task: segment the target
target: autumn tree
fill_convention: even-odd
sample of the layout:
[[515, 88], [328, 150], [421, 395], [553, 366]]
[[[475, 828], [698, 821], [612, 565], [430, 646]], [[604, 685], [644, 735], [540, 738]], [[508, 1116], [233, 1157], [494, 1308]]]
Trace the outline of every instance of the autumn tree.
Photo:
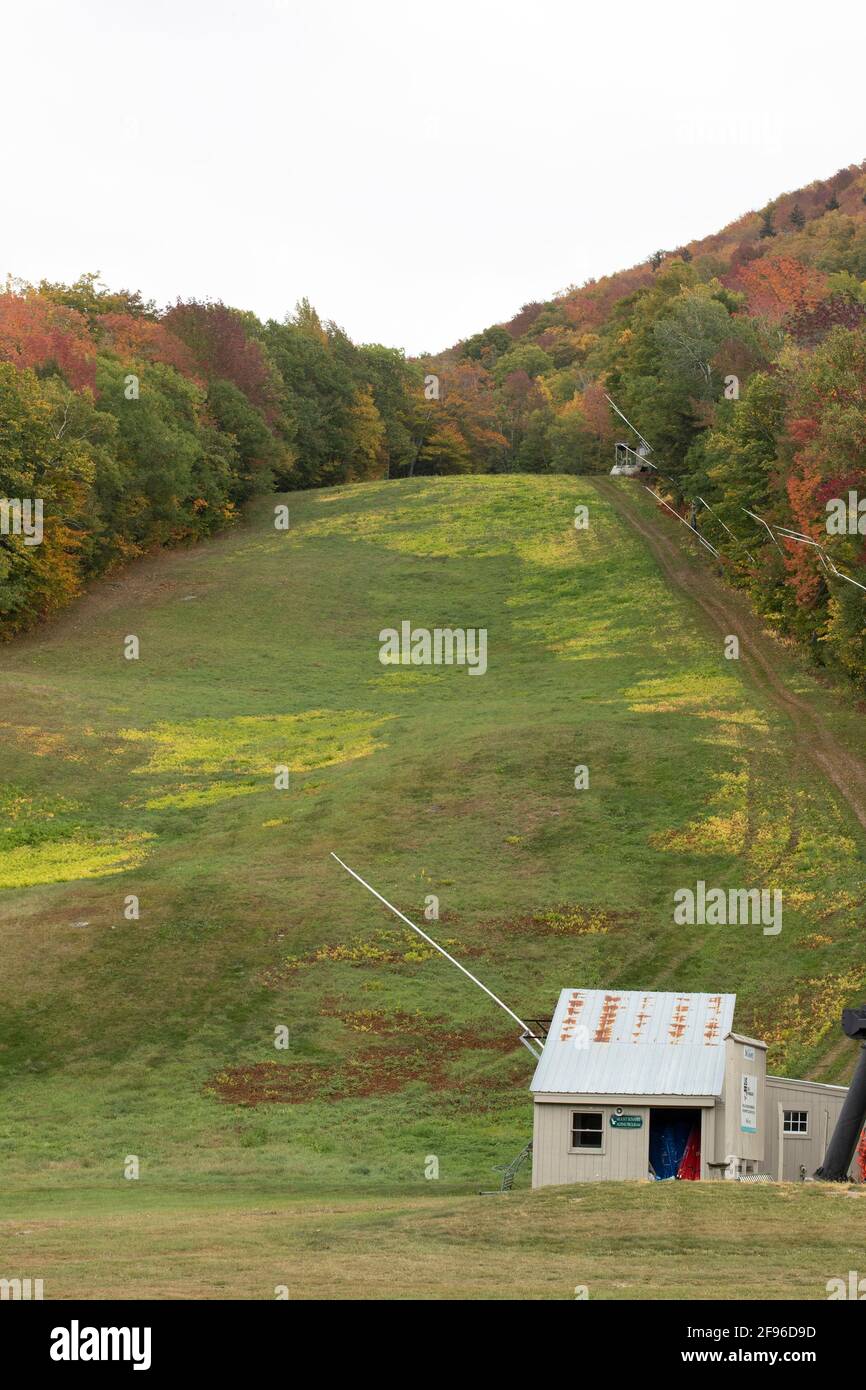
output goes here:
[[142, 362], [160, 362], [174, 368], [183, 375], [203, 383], [204, 375], [198, 366], [194, 354], [184, 341], [171, 332], [164, 322], [139, 315], [109, 311], [101, 314], [98, 324], [98, 341], [103, 352], [111, 352], [121, 359]]
[[356, 389], [350, 417], [352, 437], [349, 445], [348, 460], [351, 471], [350, 476], [355, 480], [383, 476], [387, 465], [387, 458], [384, 446], [386, 433], [385, 427], [374, 399], [372, 387], [365, 384]]
[[219, 302], [200, 302], [191, 300], [186, 302], [178, 301], [166, 314], [162, 322], [169, 331], [186, 345], [205, 381], [226, 380], [234, 383], [272, 424], [279, 417], [280, 397], [278, 378], [261, 342], [250, 333], [243, 315]]
[[773, 322], [779, 322], [788, 314], [797, 314], [816, 306], [827, 292], [827, 277], [819, 271], [787, 256], [763, 258], [739, 269], [739, 281], [747, 294], [749, 310], [752, 314], [765, 316]]
[[87, 320], [89, 327], [93, 329], [106, 314], [155, 320], [156, 316], [155, 302], [143, 300], [140, 292], [127, 290], [113, 291], [102, 283], [99, 272], [90, 272], [82, 275], [70, 285], [41, 280], [38, 287], [38, 295], [43, 300], [70, 308]]
[[488, 368], [494, 365], [498, 357], [509, 351], [514, 341], [511, 334], [502, 326], [494, 325], [466, 340], [460, 347], [460, 356], [483, 362]]
[[31, 525], [37, 520], [36, 505], [42, 508], [42, 534], [38, 544], [29, 544], [25, 531], [7, 523], [0, 535], [0, 623], [6, 637], [62, 606], [80, 591], [81, 571], [78, 557], [79, 539], [76, 523], [94, 469], [88, 446], [68, 432], [68, 417], [49, 383], [41, 384], [33, 371], [0, 361], [0, 495], [5, 501], [29, 504]]
[[721, 344], [731, 331], [730, 316], [727, 309], [708, 286], [698, 286], [693, 289], [683, 290], [664, 315], [655, 324], [654, 331], [663, 369], [673, 377], [684, 378], [692, 384], [697, 394], [706, 397], [712, 396], [716, 388], [713, 367], [713, 360]]
[[24, 294], [10, 293], [0, 294], [0, 358], [22, 368], [32, 368], [40, 374], [59, 373], [73, 389], [95, 386], [96, 350], [88, 331], [87, 320], [79, 311], [30, 291]]

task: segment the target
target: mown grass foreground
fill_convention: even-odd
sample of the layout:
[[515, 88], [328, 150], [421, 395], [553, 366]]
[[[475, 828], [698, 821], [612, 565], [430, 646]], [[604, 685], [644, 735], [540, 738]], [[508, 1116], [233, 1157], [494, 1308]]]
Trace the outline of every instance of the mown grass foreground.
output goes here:
[[666, 1183], [605, 1183], [497, 1197], [461, 1196], [436, 1191], [335, 1194], [291, 1199], [249, 1186], [226, 1195], [147, 1191], [142, 1184], [126, 1184], [134, 1192], [74, 1194], [61, 1206], [49, 1199], [31, 1199], [26, 1219], [0, 1220], [7, 1257], [45, 1277], [45, 1298], [308, 1299], [757, 1300], [826, 1300], [829, 1280], [849, 1281], [849, 1270], [861, 1270], [866, 1199], [833, 1186]]
[[[518, 1251], [527, 1257], [528, 1294], [540, 1297], [544, 1212], [566, 1210], [580, 1235], [582, 1213], [611, 1207], [651, 1224], [669, 1201], [654, 1187], [475, 1199], [531, 1134], [530, 1061], [506, 1016], [373, 901], [328, 856], [333, 849], [417, 921], [430, 894], [439, 898], [440, 920], [423, 925], [526, 1018], [548, 1015], [562, 985], [736, 991], [738, 1028], [770, 1040], [772, 1069], [843, 1081], [854, 1057], [838, 1044], [838, 1010], [863, 988], [863, 842], [848, 808], [794, 751], [789, 720], [756, 688], [585, 478], [476, 477], [372, 484], [290, 496], [291, 529], [276, 531], [272, 500], [259, 502], [243, 528], [197, 549], [158, 556], [101, 585], [52, 628], [0, 650], [0, 893], [2, 1117], [0, 1210], [26, 1231], [36, 1213], [62, 1224], [42, 1251], [65, 1294], [112, 1293], [164, 1231], [158, 1291], [176, 1293], [168, 1232], [187, 1230], [186, 1293], [220, 1297], [200, 1240], [224, 1227], [234, 1261], [246, 1247], [250, 1205], [292, 1211], [292, 1228], [363, 1246], [383, 1211], [404, 1251], [377, 1289], [425, 1295], [400, 1272], [431, 1258], [431, 1230], [481, 1221], [497, 1243], [500, 1284], [477, 1285], [471, 1241], [453, 1237], [452, 1291], [514, 1295]], [[766, 938], [758, 927], [674, 927], [673, 891], [701, 880], [723, 887], [778, 886], [785, 900], [783, 933]], [[417, 626], [488, 629], [488, 672], [381, 665], [378, 632], [406, 620]], [[789, 1242], [792, 1203], [818, 1200], [784, 1189], [705, 1197], [708, 1214], [751, 1201]], [[807, 1207], [839, 1251], [863, 1223], [854, 1200]], [[83, 1267], [121, 1221], [126, 1234], [105, 1266]], [[63, 1255], [63, 1231], [74, 1231], [81, 1269]], [[666, 1289], [676, 1288], [683, 1257], [671, 1248]], [[139, 637], [140, 660], [123, 659], [127, 636]], [[587, 531], [572, 524], [578, 504], [591, 509]], [[574, 789], [576, 765], [589, 766], [589, 788]], [[292, 769], [288, 791], [274, 786], [279, 765]], [[424, 1179], [435, 1154], [440, 1178]]]

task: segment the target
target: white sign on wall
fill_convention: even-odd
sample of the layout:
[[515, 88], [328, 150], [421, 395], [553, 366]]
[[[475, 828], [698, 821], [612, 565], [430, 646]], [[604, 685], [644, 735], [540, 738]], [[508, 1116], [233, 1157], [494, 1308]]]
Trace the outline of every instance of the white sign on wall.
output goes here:
[[749, 1133], [757, 1133], [757, 1079], [754, 1075], [743, 1074], [741, 1084], [741, 1131]]

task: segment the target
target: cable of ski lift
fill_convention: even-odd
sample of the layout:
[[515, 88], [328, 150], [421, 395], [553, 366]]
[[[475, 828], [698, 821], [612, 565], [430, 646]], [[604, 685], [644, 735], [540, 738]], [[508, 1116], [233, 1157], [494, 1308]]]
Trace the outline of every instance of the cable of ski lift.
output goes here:
[[[866, 586], [839, 570], [818, 542], [802, 533], [778, 525], [772, 526], [762, 517], [745, 507], [741, 507], [742, 511], [764, 527], [781, 555], [785, 554], [776, 537], [777, 530], [783, 538], [810, 545], [817, 549], [822, 564], [833, 575], [866, 592]], [[655, 492], [644, 483], [646, 490], [674, 516], [696, 535], [699, 541], [719, 560], [725, 557], [702, 536], [699, 531], [682, 517]], [[644, 454], [639, 453], [624, 443], [618, 446], [637, 459], [641, 465], [645, 464], [654, 469], [658, 476], [678, 486], [677, 480], [664, 473]], [[607, 401], [611, 407], [633, 432], [647, 451], [652, 453], [652, 447], [608, 394], [604, 393]], [[695, 499], [712, 513], [736, 543], [744, 545], [722, 519], [704, 499], [699, 496]], [[753, 564], [757, 563], [747, 548], [746, 553]]]
[[[719, 523], [738, 545], [746, 545], [743, 541], [735, 535], [731, 529], [709, 504], [701, 497], [697, 495], [697, 500], [715, 516]], [[753, 564], [757, 563], [754, 556], [746, 548], [746, 553]]]
[[784, 553], [776, 538], [773, 530], [765, 520], [747, 508], [741, 507], [744, 512], [765, 527], [779, 552], [784, 558]]
[[644, 484], [645, 489], [664, 507], [677, 519], [695, 534], [699, 540], [717, 559], [721, 560], [724, 558], [718, 550], [713, 546], [702, 536], [698, 530], [676, 512], [659, 494], [653, 491], [648, 485]]
[[[812, 538], [789, 528], [778, 525], [772, 528], [780, 533], [785, 539], [811, 546], [817, 550], [821, 562], [830, 574], [841, 579], [866, 592], [866, 586], [839, 570], [832, 559], [820, 544]], [[762, 523], [770, 529], [767, 523]]]

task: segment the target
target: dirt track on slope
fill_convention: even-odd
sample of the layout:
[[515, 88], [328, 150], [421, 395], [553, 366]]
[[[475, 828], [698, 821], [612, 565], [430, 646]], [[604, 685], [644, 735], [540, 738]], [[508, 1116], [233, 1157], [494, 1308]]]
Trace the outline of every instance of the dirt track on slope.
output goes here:
[[834, 786], [866, 830], [866, 761], [827, 728], [820, 714], [807, 701], [790, 690], [778, 673], [780, 645], [764, 628], [741, 596], [729, 589], [707, 569], [690, 560], [666, 531], [666, 520], [661, 515], [653, 525], [642, 516], [624, 490], [607, 479], [592, 478], [593, 485], [614, 510], [642, 538], [670, 584], [695, 602], [720, 633], [740, 636], [740, 660], [756, 683], [791, 720], [798, 749]]

